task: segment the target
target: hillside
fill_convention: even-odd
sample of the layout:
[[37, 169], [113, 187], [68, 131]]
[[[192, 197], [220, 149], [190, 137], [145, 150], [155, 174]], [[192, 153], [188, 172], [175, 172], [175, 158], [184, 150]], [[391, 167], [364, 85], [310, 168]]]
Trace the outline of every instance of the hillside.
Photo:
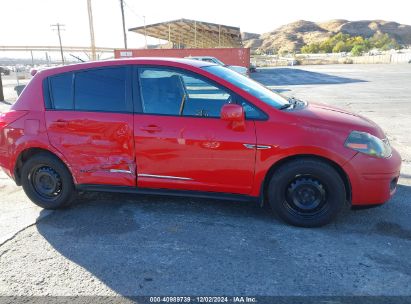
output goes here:
[[411, 26], [397, 23], [380, 20], [349, 21], [347, 20], [339, 19], [320, 23], [302, 20], [297, 21], [283, 26], [273, 31], [259, 35], [252, 35], [248, 33], [245, 35], [243, 40], [245, 47], [249, 47], [255, 50], [260, 50], [265, 52], [270, 51], [275, 53], [285, 51], [293, 52], [298, 51], [305, 45], [316, 42], [321, 42], [334, 35], [340, 32], [354, 36], [361, 36], [365, 38], [371, 37], [377, 33], [388, 34], [397, 41], [400, 45], [411, 45]]

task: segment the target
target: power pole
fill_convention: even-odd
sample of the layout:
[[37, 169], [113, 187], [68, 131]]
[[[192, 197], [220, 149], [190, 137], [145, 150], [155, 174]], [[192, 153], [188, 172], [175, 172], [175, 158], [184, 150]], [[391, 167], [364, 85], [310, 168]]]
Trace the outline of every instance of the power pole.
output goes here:
[[96, 59], [96, 58], [95, 39], [94, 34], [93, 17], [92, 12], [91, 0], [87, 0], [88, 11], [89, 23], [90, 34], [91, 44], [91, 57], [94, 62]]
[[3, 88], [2, 80], [1, 71], [0, 74], [0, 101], [4, 101], [4, 97]]
[[45, 52], [45, 55], [47, 66], [50, 66], [50, 62], [49, 57], [47, 52]]
[[30, 50], [31, 57], [32, 67], [34, 67], [34, 59], [33, 52], [34, 51]]
[[148, 48], [147, 43], [147, 38], [146, 23], [146, 16], [143, 16], [144, 24], [144, 28], [145, 44], [145, 49], [146, 49]]
[[55, 23], [57, 24], [51, 25], [51, 27], [55, 27], [57, 31], [59, 39], [60, 50], [62, 63], [63, 65], [65, 64], [63, 52], [61, 37], [61, 31], [64, 30], [63, 28], [65, 25], [59, 23]]
[[127, 40], [125, 24], [124, 6], [124, 1], [122, 0], [120, 0], [121, 11], [122, 17], [123, 34], [124, 40], [124, 44], [126, 50], [127, 48]]

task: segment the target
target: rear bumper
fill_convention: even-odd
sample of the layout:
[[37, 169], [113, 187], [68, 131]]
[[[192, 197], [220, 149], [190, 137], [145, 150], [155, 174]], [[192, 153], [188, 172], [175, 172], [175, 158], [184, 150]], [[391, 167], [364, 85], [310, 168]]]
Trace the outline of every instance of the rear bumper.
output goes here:
[[359, 153], [354, 156], [353, 159], [344, 166], [344, 170], [348, 173], [351, 184], [351, 189], [352, 197], [351, 199], [352, 205], [369, 205], [382, 204], [389, 200], [395, 192], [400, 173], [401, 163], [401, 158], [398, 152], [393, 148], [392, 156], [386, 159], [382, 159], [368, 156], [364, 154]]
[[12, 172], [8, 165], [9, 165], [9, 161], [5, 159], [1, 159], [1, 156], [0, 158], [0, 172], [5, 172], [7, 176], [8, 176], [14, 180], [14, 172]]
[[13, 173], [11, 167], [12, 167], [11, 162], [11, 158], [9, 153], [8, 144], [5, 139], [4, 134], [0, 133], [0, 171], [2, 171], [6, 173], [9, 177], [13, 178]]

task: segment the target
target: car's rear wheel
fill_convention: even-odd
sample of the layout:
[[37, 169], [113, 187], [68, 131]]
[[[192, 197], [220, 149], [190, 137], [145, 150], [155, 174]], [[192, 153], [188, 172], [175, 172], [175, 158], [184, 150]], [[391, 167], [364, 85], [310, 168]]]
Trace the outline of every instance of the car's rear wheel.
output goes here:
[[55, 156], [45, 153], [39, 153], [27, 160], [23, 165], [21, 173], [22, 186], [27, 196], [37, 205], [46, 209], [58, 209], [69, 205], [75, 197], [75, 190], [72, 177], [66, 166]]
[[344, 183], [338, 172], [330, 165], [324, 161], [306, 158], [291, 161], [283, 165], [275, 171], [268, 185], [268, 196], [269, 202], [272, 208], [283, 220], [292, 225], [304, 227], [317, 227], [325, 225], [332, 221], [338, 214], [344, 205], [346, 200], [346, 193]]

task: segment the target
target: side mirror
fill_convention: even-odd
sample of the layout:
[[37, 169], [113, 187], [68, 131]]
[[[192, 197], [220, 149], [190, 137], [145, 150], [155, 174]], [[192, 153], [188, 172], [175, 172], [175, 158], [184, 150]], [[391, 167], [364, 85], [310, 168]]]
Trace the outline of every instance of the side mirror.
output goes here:
[[234, 130], [244, 130], [245, 128], [245, 115], [244, 110], [242, 106], [237, 104], [226, 104], [222, 107], [221, 112], [221, 119], [230, 123], [230, 127]]

